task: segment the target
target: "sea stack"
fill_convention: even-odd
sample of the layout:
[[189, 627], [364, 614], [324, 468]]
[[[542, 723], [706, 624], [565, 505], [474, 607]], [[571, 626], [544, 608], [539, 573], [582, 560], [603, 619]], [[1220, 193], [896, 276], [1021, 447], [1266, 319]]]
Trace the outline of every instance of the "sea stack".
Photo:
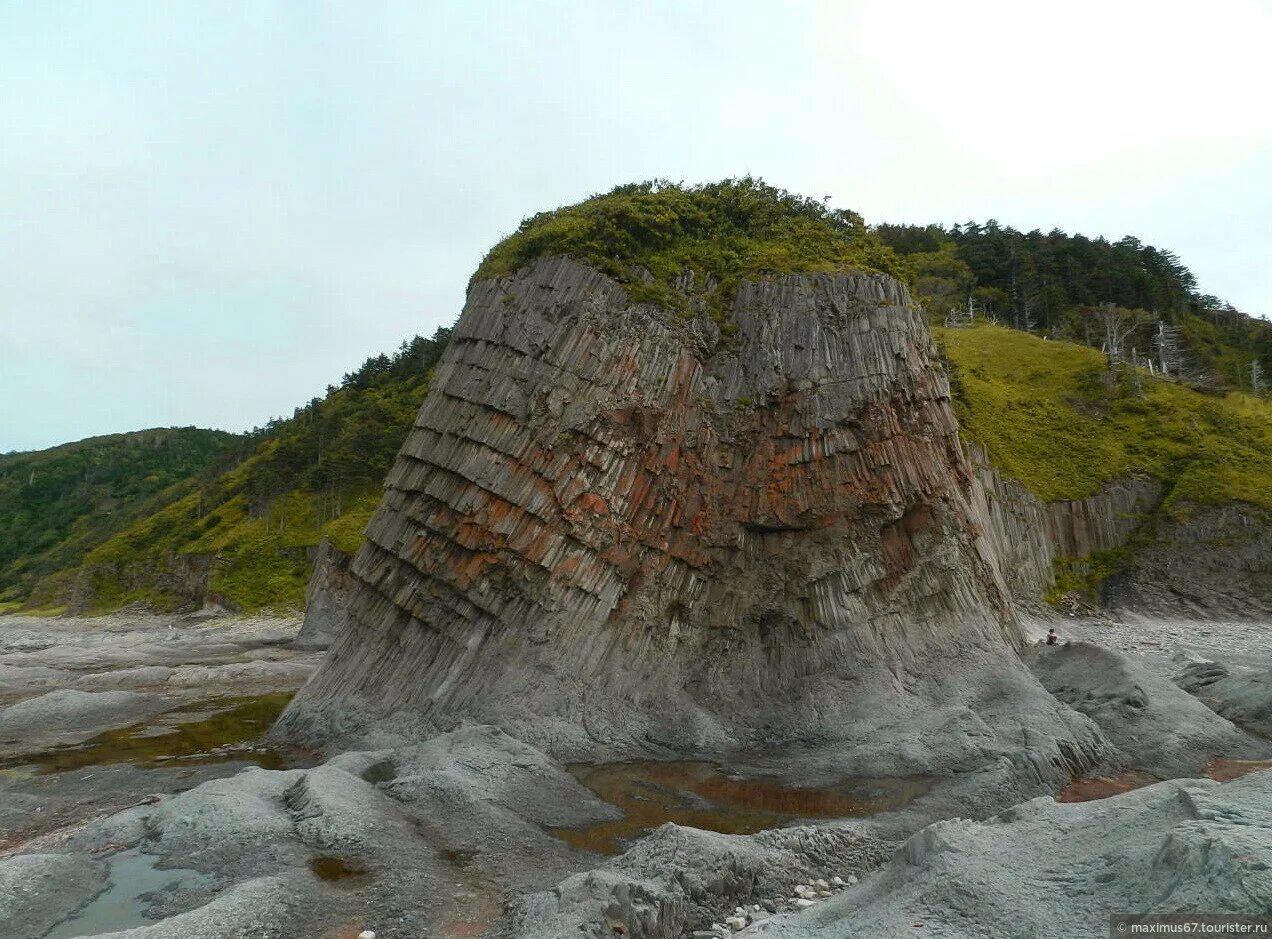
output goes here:
[[421, 734], [469, 721], [495, 724], [561, 758], [761, 752], [774, 747], [815, 746], [876, 773], [967, 766], [1001, 756], [1058, 778], [1090, 763], [1101, 746], [1097, 731], [1038, 687], [1016, 654], [1022, 642], [985, 522], [984, 500], [961, 445], [947, 382], [925, 320], [900, 281], [886, 273], [851, 271], [784, 273], [737, 279], [722, 302], [719, 284], [686, 271], [674, 283], [686, 305], [678, 310], [585, 261], [547, 254], [508, 273], [474, 279], [465, 308], [352, 567], [356, 582], [345, 631], [283, 719], [285, 731], [304, 738], [344, 735], [371, 726]]

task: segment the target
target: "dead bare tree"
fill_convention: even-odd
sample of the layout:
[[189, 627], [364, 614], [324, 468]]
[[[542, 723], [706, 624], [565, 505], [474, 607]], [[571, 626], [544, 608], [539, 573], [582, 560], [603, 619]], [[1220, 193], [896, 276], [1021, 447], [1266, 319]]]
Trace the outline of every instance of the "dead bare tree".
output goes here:
[[1159, 319], [1153, 333], [1153, 343], [1158, 367], [1162, 375], [1169, 377], [1180, 377], [1183, 367], [1183, 346], [1179, 327], [1167, 324]]
[[1108, 358], [1110, 367], [1116, 366], [1125, 356], [1127, 341], [1144, 322], [1145, 315], [1143, 311], [1128, 309], [1106, 301], [1097, 308], [1097, 319], [1105, 334], [1103, 348]]
[[1252, 361], [1250, 369], [1250, 380], [1252, 393], [1256, 395], [1262, 395], [1267, 388], [1267, 383], [1261, 361], [1257, 358]]
[[946, 327], [960, 327], [970, 325], [974, 322], [976, 310], [975, 302], [969, 297], [967, 303], [966, 311], [957, 307], [951, 307], [948, 312], [945, 322]]

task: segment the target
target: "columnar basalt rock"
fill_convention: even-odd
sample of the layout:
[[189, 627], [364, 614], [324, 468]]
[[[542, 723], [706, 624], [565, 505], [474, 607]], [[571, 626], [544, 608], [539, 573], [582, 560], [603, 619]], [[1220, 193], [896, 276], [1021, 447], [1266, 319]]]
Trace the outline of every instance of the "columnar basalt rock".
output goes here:
[[811, 274], [740, 283], [724, 326], [631, 300], [619, 282], [569, 259], [544, 258], [513, 276], [476, 282], [352, 569], [358, 581], [346, 631], [283, 720], [292, 734], [313, 736], [398, 714], [441, 728], [465, 719], [488, 720], [563, 757], [664, 750], [708, 752], [777, 744], [834, 742], [866, 748], [890, 768], [916, 770], [939, 748], [953, 761], [1029, 749], [1044, 771], [1088, 762], [1100, 744], [1093, 726], [1049, 699], [1015, 654], [1021, 642], [976, 489], [925, 321], [896, 280], [875, 274]]

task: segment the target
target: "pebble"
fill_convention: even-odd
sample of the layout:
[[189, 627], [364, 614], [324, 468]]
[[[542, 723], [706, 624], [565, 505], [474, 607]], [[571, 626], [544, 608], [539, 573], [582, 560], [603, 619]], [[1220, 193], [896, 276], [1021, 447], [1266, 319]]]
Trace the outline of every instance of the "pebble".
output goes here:
[[357, 939], [376, 939], [376, 933], [371, 930], [364, 930], [359, 933]]
[[801, 897], [793, 900], [793, 906], [799, 909], [805, 909], [814, 905], [817, 901]]
[[829, 885], [827, 881], [823, 879], [816, 879], [813, 885], [820, 890], [824, 890], [829, 889]]
[[839, 876], [837, 875], [832, 878], [831, 883], [836, 886], [845, 886], [845, 881]]
[[746, 918], [741, 916], [732, 916], [725, 919], [725, 923], [732, 931], [739, 931], [748, 925]]

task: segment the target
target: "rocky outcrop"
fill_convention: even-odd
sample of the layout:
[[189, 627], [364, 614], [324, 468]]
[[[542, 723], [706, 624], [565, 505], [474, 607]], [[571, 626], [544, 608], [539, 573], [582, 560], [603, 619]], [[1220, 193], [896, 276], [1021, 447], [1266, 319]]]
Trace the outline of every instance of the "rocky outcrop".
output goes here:
[[1266, 622], [1272, 618], [1272, 512], [1240, 502], [1206, 506], [1176, 506], [1172, 512], [1159, 518], [1153, 540], [1135, 552], [1123, 569], [1109, 579], [1105, 591], [1111, 606], [1133, 612], [1204, 619], [1246, 619]]
[[306, 591], [305, 618], [294, 644], [299, 648], [326, 649], [344, 628], [347, 621], [349, 602], [356, 582], [349, 570], [351, 558], [333, 545], [329, 539], [324, 537], [313, 553], [313, 569]]
[[1216, 661], [1202, 660], [1189, 662], [1174, 678], [1176, 684], [1221, 716], [1267, 739], [1272, 739], [1272, 669], [1266, 667], [1228, 666]]
[[1012, 600], [1027, 607], [1039, 606], [1057, 578], [1058, 561], [1079, 565], [1095, 553], [1125, 547], [1137, 533], [1134, 545], [1101, 586], [1101, 603], [1125, 613], [1206, 619], [1248, 619], [1265, 621], [1272, 617], [1272, 524], [1266, 511], [1244, 503], [1175, 507], [1169, 512], [1159, 511], [1165, 492], [1160, 481], [1144, 476], [1111, 480], [1094, 495], [1078, 500], [1043, 502], [1017, 482], [1000, 476], [981, 447], [970, 443], [968, 453], [985, 496], [984, 512]]
[[476, 282], [352, 569], [358, 581], [346, 630], [283, 719], [285, 731], [310, 738], [375, 722], [416, 733], [468, 719], [486, 720], [565, 757], [651, 750], [718, 751], [763, 744], [836, 742], [844, 754], [866, 747], [882, 773], [1014, 755], [1033, 775], [1064, 774], [1100, 749], [1095, 728], [1045, 695], [1017, 658], [1020, 639], [925, 322], [898, 282], [884, 275], [804, 275], [740, 285], [723, 331], [705, 316], [690, 319], [631, 299], [619, 284], [591, 268], [560, 258], [541, 260], [513, 277]]
[[1077, 804], [1061, 804], [1049, 798], [1037, 798], [983, 822], [956, 820], [937, 822], [914, 835], [885, 868], [802, 914], [782, 915], [738, 933], [739, 939], [840, 939], [847, 936], [911, 937], [921, 932], [957, 939], [979, 939], [986, 936], [1057, 936], [1094, 939], [1110, 936], [1110, 916], [1205, 912], [1264, 917], [1272, 904], [1272, 811], [1272, 772], [1259, 772], [1222, 785], [1205, 779], [1168, 781], [1113, 798]]
[[1131, 658], [1093, 644], [1070, 642], [1057, 646], [1032, 648], [1027, 657], [1034, 673], [1050, 693], [1092, 719], [1123, 754], [1127, 765], [1163, 778], [1201, 773], [1213, 758], [1262, 759], [1272, 755], [1272, 747], [1246, 733], [1170, 681]]
[[1006, 583], [1014, 600], [1029, 607], [1039, 604], [1056, 580], [1056, 560], [1086, 558], [1096, 552], [1122, 547], [1159, 503], [1163, 491], [1160, 481], [1147, 477], [1134, 477], [1110, 481], [1097, 494], [1078, 500], [1044, 502], [1020, 484], [999, 474], [982, 448], [969, 443], [968, 453], [984, 492], [991, 536], [1002, 562]]

